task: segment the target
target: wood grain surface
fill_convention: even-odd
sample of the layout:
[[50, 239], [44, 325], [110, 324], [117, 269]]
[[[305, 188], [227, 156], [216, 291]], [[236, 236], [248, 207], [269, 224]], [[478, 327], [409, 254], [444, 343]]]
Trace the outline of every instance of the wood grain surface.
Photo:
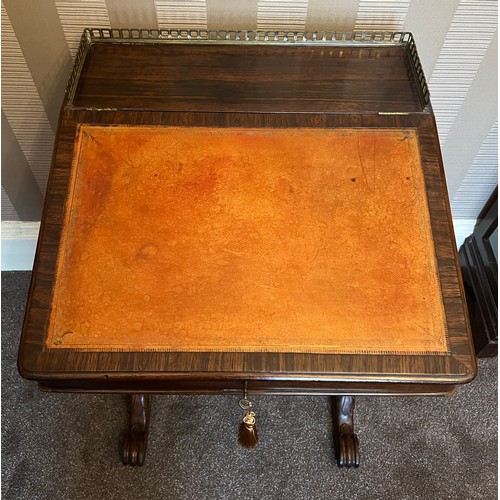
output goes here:
[[413, 78], [404, 46], [344, 47], [291, 46], [212, 45], [209, 50], [204, 45], [121, 45], [119, 50], [112, 44], [93, 44], [82, 71], [73, 105], [77, 107], [158, 110], [165, 109], [166, 103], [171, 111], [281, 112], [285, 109], [291, 112], [363, 112], [375, 109], [379, 111], [418, 112], [422, 110], [417, 83]]

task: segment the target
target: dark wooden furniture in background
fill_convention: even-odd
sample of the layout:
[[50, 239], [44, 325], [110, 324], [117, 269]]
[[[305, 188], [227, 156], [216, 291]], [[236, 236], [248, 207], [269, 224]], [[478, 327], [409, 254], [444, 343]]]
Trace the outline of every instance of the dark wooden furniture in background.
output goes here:
[[478, 223], [475, 228], [472, 235], [466, 238], [459, 252], [460, 261], [465, 288], [472, 332], [477, 357], [487, 357], [496, 356], [498, 351], [498, 194], [496, 188], [478, 218]]
[[[359, 452], [352, 421], [353, 395], [451, 395], [457, 385], [473, 380], [476, 370], [435, 122], [425, 80], [411, 33], [319, 33], [171, 30], [85, 30], [63, 104], [19, 353], [19, 372], [46, 391], [123, 393], [131, 395], [131, 426], [124, 439], [124, 463], [142, 464], [146, 445], [150, 394], [255, 394], [321, 394], [334, 396], [338, 465], [358, 466]], [[116, 183], [125, 182], [126, 170], [112, 178], [104, 171], [98, 182], [87, 176], [79, 148], [94, 159], [100, 139], [93, 131], [104, 134], [111, 125], [117, 132], [125, 127], [141, 133], [155, 127], [168, 137], [181, 127], [195, 131], [218, 130], [223, 137], [227, 133], [279, 137], [324, 134], [326, 143], [304, 166], [289, 162], [295, 175], [305, 175], [303, 187], [312, 182], [316, 156], [322, 157], [324, 181], [315, 179], [309, 199], [320, 196], [323, 209], [340, 186], [347, 194], [363, 188], [371, 201], [369, 218], [361, 201], [357, 213], [347, 199], [337, 199], [335, 213], [348, 207], [353, 218], [339, 218], [346, 240], [318, 232], [317, 262], [334, 248], [342, 268], [335, 271], [347, 270], [372, 298], [386, 297], [386, 312], [370, 302], [352, 317], [352, 325], [369, 323], [376, 329], [401, 319], [404, 331], [387, 331], [387, 337], [356, 327], [351, 342], [336, 350], [336, 324], [331, 324], [331, 341], [324, 344], [285, 346], [295, 327], [293, 316], [279, 346], [265, 344], [266, 325], [259, 340], [225, 350], [222, 343], [208, 350], [194, 346], [161, 348], [161, 335], [166, 340], [173, 330], [173, 322], [162, 332], [151, 332], [154, 342], [137, 327], [138, 345], [122, 345], [133, 332], [116, 332], [100, 317], [88, 316], [97, 326], [82, 337], [81, 332], [53, 328], [69, 320], [63, 311], [72, 310], [75, 321], [86, 321], [74, 312], [91, 303], [96, 286], [109, 287], [104, 277], [87, 296], [60, 294], [61, 286], [78, 291], [78, 284], [66, 270], [71, 265], [85, 273], [84, 259], [98, 258], [112, 269], [131, 232], [116, 225], [114, 243], [97, 255], [76, 254], [75, 244], [85, 244], [85, 235], [104, 226], [108, 200], [121, 203]], [[376, 237], [370, 222], [376, 221], [382, 233], [385, 226], [380, 215], [386, 207], [397, 208], [403, 193], [410, 193], [420, 205], [402, 204], [386, 222], [407, 239], [389, 234], [388, 238], [363, 243], [363, 230]], [[290, 200], [303, 185], [293, 186], [279, 179], [268, 168], [267, 174], [277, 186], [270, 199], [251, 202], [251, 193], [246, 193], [250, 212], [272, 207], [275, 199]], [[425, 311], [429, 301], [435, 305], [434, 327], [412, 324], [412, 307]], [[326, 293], [348, 293], [350, 281], [333, 283], [316, 274], [314, 284]], [[408, 264], [414, 258], [422, 276], [430, 277], [430, 289], [414, 291], [406, 276], [418, 272]], [[138, 213], [154, 203], [154, 194], [142, 186], [142, 198], [134, 191], [129, 201]], [[348, 141], [354, 153], [340, 152], [329, 162], [323, 158], [339, 140]], [[229, 158], [222, 154], [222, 168], [215, 164], [202, 189], [212, 189]], [[289, 304], [298, 322], [304, 320], [299, 293], [299, 300]], [[143, 246], [136, 256], [144, 262], [159, 249]], [[278, 242], [273, 255], [285, 255], [292, 238]], [[136, 166], [125, 150], [115, 167]], [[396, 151], [407, 159], [389, 176], [383, 167], [398, 165]], [[380, 174], [399, 184], [401, 190], [380, 185]], [[377, 145], [390, 143], [381, 162], [376, 164]], [[101, 332], [119, 341], [111, 346], [99, 345]], [[146, 274], [141, 283], [124, 281], [126, 287], [147, 286], [147, 280], [159, 277]], [[379, 267], [362, 267], [363, 258], [371, 262], [380, 252]], [[155, 174], [165, 176], [171, 150], [164, 153], [165, 163]], [[102, 208], [97, 217], [83, 219], [97, 204]], [[247, 170], [247, 181], [258, 187], [260, 179]], [[125, 308], [117, 296], [106, 309]], [[75, 223], [84, 239], [71, 240]], [[184, 187], [201, 189], [200, 177]], [[271, 301], [269, 281], [260, 288]], [[350, 259], [361, 267], [358, 273], [349, 266]], [[327, 301], [317, 313], [330, 312]], [[373, 190], [369, 181], [378, 179], [379, 187]], [[158, 285], [168, 284], [168, 271]], [[104, 302], [94, 302], [101, 312]], [[408, 224], [417, 217], [417, 228]], [[285, 219], [292, 230], [294, 220]], [[228, 283], [238, 283], [236, 274]], [[275, 262], [273, 272], [282, 270]], [[319, 215], [323, 225], [329, 219]]]

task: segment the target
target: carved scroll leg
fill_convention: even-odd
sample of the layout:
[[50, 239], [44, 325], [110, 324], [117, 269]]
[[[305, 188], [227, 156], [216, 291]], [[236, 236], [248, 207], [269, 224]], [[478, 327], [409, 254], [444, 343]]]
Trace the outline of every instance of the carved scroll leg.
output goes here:
[[334, 412], [334, 435], [337, 463], [339, 467], [359, 467], [360, 462], [359, 455], [359, 444], [358, 439], [354, 431], [353, 417], [354, 401], [354, 396], [334, 396], [333, 406]]
[[129, 427], [124, 436], [123, 440], [122, 457], [124, 465], [143, 465], [147, 447], [148, 432], [150, 416], [151, 396], [144, 394], [134, 394], [129, 397]]

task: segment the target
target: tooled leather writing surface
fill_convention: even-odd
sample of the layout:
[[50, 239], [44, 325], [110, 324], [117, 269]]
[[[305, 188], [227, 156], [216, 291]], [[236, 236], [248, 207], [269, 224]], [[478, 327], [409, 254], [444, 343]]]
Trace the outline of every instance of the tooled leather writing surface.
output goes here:
[[47, 347], [100, 350], [255, 351], [339, 353], [444, 353], [448, 351], [444, 313], [438, 280], [416, 132], [412, 130], [322, 129], [279, 129], [108, 127], [82, 126], [77, 144], [47, 341]]

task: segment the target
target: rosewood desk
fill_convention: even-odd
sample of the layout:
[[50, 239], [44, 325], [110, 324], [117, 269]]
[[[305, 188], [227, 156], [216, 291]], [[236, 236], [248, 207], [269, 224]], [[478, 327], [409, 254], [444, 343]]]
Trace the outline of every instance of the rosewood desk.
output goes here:
[[337, 464], [357, 467], [360, 458], [352, 417], [354, 395], [444, 395], [474, 378], [476, 370], [435, 122], [421, 65], [411, 33], [322, 33], [88, 29], [84, 32], [62, 108], [19, 353], [19, 372], [47, 391], [124, 393], [131, 397], [130, 427], [124, 438], [123, 463], [143, 464], [151, 394], [290, 394], [318, 394], [334, 396]]

